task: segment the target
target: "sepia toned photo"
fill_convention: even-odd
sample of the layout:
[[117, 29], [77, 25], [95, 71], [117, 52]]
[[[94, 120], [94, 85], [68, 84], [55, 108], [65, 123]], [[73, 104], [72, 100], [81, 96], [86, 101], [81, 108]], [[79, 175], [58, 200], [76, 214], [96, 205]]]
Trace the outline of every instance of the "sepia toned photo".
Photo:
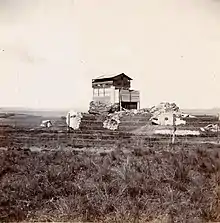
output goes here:
[[220, 102], [218, 98], [220, 94], [220, 0], [215, 0], [0, 0], [0, 222], [66, 222], [81, 223], [85, 222], [128, 223], [197, 223], [220, 222]]

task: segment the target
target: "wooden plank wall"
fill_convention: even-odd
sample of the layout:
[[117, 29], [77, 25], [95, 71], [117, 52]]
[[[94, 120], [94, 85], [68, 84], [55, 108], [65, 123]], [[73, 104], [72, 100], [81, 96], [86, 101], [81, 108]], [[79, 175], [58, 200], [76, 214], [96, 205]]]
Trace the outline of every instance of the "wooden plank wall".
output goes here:
[[140, 100], [140, 93], [141, 92], [137, 91], [121, 90], [121, 97], [123, 102], [139, 102]]

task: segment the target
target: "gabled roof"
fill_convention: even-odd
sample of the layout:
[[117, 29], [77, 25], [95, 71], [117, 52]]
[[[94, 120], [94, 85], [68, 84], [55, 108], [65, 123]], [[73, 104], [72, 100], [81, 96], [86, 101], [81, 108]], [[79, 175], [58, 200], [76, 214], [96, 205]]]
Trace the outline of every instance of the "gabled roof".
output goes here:
[[103, 75], [98, 77], [94, 79], [93, 80], [93, 81], [100, 80], [108, 79], [112, 79], [121, 75], [125, 76], [130, 80], [131, 80], [133, 79], [123, 73], [120, 74], [116, 75]]

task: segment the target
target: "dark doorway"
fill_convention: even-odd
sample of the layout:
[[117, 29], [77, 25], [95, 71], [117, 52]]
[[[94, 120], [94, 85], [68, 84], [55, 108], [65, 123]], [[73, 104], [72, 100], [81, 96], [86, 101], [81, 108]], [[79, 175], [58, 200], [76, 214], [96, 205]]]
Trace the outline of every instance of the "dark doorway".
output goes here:
[[130, 110], [131, 109], [137, 109], [137, 102], [122, 102], [121, 104], [122, 108]]

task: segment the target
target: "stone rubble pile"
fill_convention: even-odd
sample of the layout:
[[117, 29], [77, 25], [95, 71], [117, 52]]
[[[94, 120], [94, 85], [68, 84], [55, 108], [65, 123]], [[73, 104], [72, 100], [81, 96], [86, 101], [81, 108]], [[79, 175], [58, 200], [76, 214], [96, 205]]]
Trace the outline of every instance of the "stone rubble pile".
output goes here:
[[114, 104], [101, 102], [96, 102], [92, 101], [90, 102], [89, 111], [87, 111], [91, 114], [98, 114], [109, 113], [113, 113], [119, 110], [119, 106], [118, 104]]
[[69, 111], [67, 114], [66, 119], [66, 123], [68, 127], [75, 130], [79, 129], [81, 121], [81, 120], [83, 117], [82, 113], [80, 112], [73, 111]]
[[203, 132], [207, 132], [218, 133], [216, 132], [220, 131], [218, 124], [210, 124], [202, 128], [199, 129]]
[[[168, 126], [166, 125], [170, 125], [172, 126], [174, 122], [175, 124], [176, 125], [185, 125], [186, 123], [187, 122], [183, 119], [186, 118], [194, 117], [188, 114], [184, 114], [180, 109], [175, 103], [173, 103], [163, 102], [158, 105], [151, 108], [150, 111], [150, 112], [152, 116], [150, 119], [152, 123], [152, 124], [161, 125]], [[174, 114], [175, 116], [175, 121], [174, 118]]]
[[40, 127], [49, 128], [53, 125], [52, 124], [51, 120], [43, 120], [40, 125]]
[[129, 110], [124, 109], [121, 111], [110, 114], [107, 115], [105, 121], [103, 123], [103, 127], [107, 129], [113, 130], [117, 130], [120, 123], [120, 118], [122, 118], [124, 116], [133, 116], [143, 114], [149, 114], [149, 111], [146, 109], [145, 109], [135, 110], [137, 109]]
[[163, 103], [158, 104], [160, 105], [154, 106], [149, 110], [150, 112], [153, 116], [157, 116], [163, 113], [168, 112], [176, 112], [176, 113], [180, 112], [180, 110], [178, 106], [174, 103], [162, 102]]
[[130, 109], [132, 110], [122, 109], [124, 110], [120, 111], [124, 116], [131, 116], [145, 114], [150, 114], [148, 109]]
[[107, 115], [107, 116], [104, 122], [103, 123], [103, 128], [105, 128], [111, 130], [117, 130], [120, 123], [120, 119], [122, 116], [122, 112], [115, 112], [115, 113]]
[[176, 120], [176, 125], [185, 125], [187, 121], [183, 120], [183, 119], [190, 116], [187, 114], [185, 114], [181, 112], [179, 107], [174, 103], [163, 102], [158, 105], [153, 107], [149, 109], [131, 109], [133, 110], [122, 109], [122, 111], [119, 111], [119, 105], [106, 104], [106, 103], [101, 102], [97, 102], [91, 101], [90, 106], [89, 113], [91, 114], [104, 115], [105, 119], [103, 123], [103, 127], [107, 129], [114, 130], [118, 129], [118, 127], [120, 123], [120, 119], [124, 116], [132, 116], [130, 117], [137, 115], [149, 115], [149, 118], [152, 124], [161, 125], [173, 125], [173, 114], [175, 114]]

